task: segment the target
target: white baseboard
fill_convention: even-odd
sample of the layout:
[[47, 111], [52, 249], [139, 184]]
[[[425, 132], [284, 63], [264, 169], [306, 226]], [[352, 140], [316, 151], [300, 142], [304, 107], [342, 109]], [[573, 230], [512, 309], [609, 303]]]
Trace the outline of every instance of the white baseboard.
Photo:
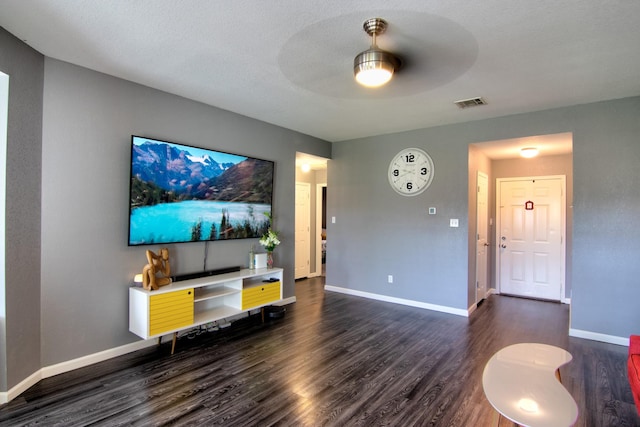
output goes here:
[[475, 303], [471, 305], [467, 310], [469, 317], [477, 308], [477, 303]]
[[345, 288], [328, 285], [325, 285], [325, 290], [361, 297], [376, 300], [404, 305], [431, 310], [441, 312], [452, 314], [465, 317], [469, 316], [468, 310], [460, 309], [416, 301], [393, 297], [361, 291]]
[[[488, 288], [483, 299], [481, 302], [486, 300], [493, 294], [497, 294], [496, 290], [493, 288]], [[478, 304], [477, 302], [473, 304], [468, 308], [468, 312], [469, 316], [475, 311], [477, 310], [479, 302]]]
[[621, 337], [604, 334], [576, 329], [570, 328], [569, 331], [569, 336], [586, 339], [608, 343], [613, 344], [625, 346], [629, 346], [629, 337]]
[[0, 393], [0, 404], [6, 403], [12, 400], [43, 379], [76, 369], [84, 367], [138, 350], [157, 344], [157, 339], [139, 341], [78, 358], [42, 368], [35, 372], [8, 391]]
[[143, 340], [121, 346], [85, 356], [42, 368], [41, 370], [43, 379], [76, 369], [84, 367], [138, 350], [155, 345], [157, 345], [157, 339], [153, 339]]
[[7, 403], [15, 398], [32, 386], [36, 384], [42, 379], [41, 370], [37, 371], [6, 392], [0, 393], [0, 404]]

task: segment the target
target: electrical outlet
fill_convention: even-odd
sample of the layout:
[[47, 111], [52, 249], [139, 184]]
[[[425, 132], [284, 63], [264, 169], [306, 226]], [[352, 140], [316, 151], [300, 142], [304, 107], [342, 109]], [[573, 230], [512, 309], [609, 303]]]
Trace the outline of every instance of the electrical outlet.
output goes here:
[[393, 283], [393, 275], [388, 275], [388, 283]]
[[457, 219], [450, 219], [450, 227], [459, 227], [459, 220]]

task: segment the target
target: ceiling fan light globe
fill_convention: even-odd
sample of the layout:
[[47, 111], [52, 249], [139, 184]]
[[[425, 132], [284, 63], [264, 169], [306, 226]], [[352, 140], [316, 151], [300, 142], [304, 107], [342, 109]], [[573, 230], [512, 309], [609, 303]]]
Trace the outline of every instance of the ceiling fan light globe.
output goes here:
[[372, 69], [361, 70], [356, 76], [356, 81], [360, 84], [367, 87], [378, 87], [383, 85], [389, 82], [393, 75], [392, 71], [381, 68], [370, 68]]
[[393, 75], [398, 63], [397, 59], [390, 53], [376, 48], [372, 48], [357, 55], [354, 60], [354, 73], [356, 81], [360, 84], [367, 87], [378, 87], [383, 85], [390, 81]]

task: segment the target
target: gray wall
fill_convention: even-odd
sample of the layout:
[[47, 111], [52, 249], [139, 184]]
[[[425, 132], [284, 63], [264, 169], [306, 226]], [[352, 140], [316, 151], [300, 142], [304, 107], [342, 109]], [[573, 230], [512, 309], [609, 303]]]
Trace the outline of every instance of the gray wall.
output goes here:
[[[640, 274], [640, 230], [637, 215], [640, 210], [640, 120], [640, 97], [543, 111], [335, 143], [329, 169], [328, 216], [336, 216], [337, 224], [328, 224], [328, 235], [332, 250], [328, 252], [327, 281], [329, 285], [462, 309], [466, 309], [471, 293], [468, 279], [471, 269], [469, 265], [468, 147], [470, 143], [565, 132], [573, 132], [573, 252], [569, 255], [572, 263], [571, 328], [619, 337], [638, 332], [640, 321], [638, 278]], [[393, 155], [407, 146], [425, 149], [435, 161], [435, 176], [432, 186], [418, 197], [403, 197], [396, 194], [387, 183], [387, 168]], [[448, 228], [449, 218], [459, 218], [460, 228]], [[426, 215], [430, 205], [439, 209], [436, 217]], [[387, 274], [394, 274], [395, 284], [387, 284]]]
[[584, 105], [575, 109], [575, 114], [584, 118], [574, 132], [573, 262], [571, 328], [625, 337], [640, 330], [640, 311], [637, 304], [640, 299], [640, 221], [638, 215], [640, 209], [640, 96], [615, 102]]
[[[128, 286], [146, 263], [145, 250], [159, 247], [126, 247], [127, 236], [130, 147], [130, 136], [134, 134], [248, 155], [275, 161], [274, 220], [284, 240], [275, 252], [276, 264], [285, 268], [284, 297], [293, 297], [295, 155], [297, 150], [325, 157], [332, 155], [330, 143], [182, 98], [48, 58], [45, 60], [42, 186], [42, 269], [47, 273], [42, 276], [42, 364], [47, 366], [128, 343], [139, 339], [128, 331]], [[247, 266], [251, 244], [259, 245], [257, 239], [209, 243], [207, 269], [238, 265]], [[204, 242], [169, 245], [172, 271], [178, 274], [203, 270]]]
[[4, 276], [5, 286], [6, 322], [0, 318], [0, 391], [6, 391], [39, 369], [41, 360], [40, 343], [40, 271], [41, 142], [42, 122], [42, 98], [44, 57], [33, 50], [0, 27], [0, 70], [9, 76], [9, 89], [6, 179], [6, 224], [3, 233], [6, 247]]
[[[331, 248], [327, 252], [327, 284], [343, 288], [467, 310], [468, 248], [468, 173], [468, 143], [457, 143], [447, 132], [447, 127], [422, 130], [355, 140], [334, 144], [332, 159], [328, 167], [328, 217], [336, 216], [336, 223], [327, 223], [327, 238]], [[428, 190], [417, 197], [402, 197], [390, 188], [387, 175], [390, 159], [407, 146], [421, 148], [429, 153], [435, 163], [435, 178]], [[459, 228], [449, 228], [449, 218], [459, 218]], [[437, 209], [437, 215], [428, 215], [429, 206]], [[387, 275], [393, 275], [394, 283], [387, 283]]]

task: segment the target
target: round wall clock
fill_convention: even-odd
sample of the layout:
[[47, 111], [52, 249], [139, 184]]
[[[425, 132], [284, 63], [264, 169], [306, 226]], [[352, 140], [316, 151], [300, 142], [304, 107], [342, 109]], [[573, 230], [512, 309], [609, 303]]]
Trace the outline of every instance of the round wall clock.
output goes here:
[[424, 151], [417, 148], [408, 148], [399, 152], [392, 160], [389, 166], [388, 175], [389, 182], [392, 188], [401, 195], [408, 196], [414, 196], [419, 194], [428, 188], [433, 179], [434, 173], [434, 163], [430, 156]]

